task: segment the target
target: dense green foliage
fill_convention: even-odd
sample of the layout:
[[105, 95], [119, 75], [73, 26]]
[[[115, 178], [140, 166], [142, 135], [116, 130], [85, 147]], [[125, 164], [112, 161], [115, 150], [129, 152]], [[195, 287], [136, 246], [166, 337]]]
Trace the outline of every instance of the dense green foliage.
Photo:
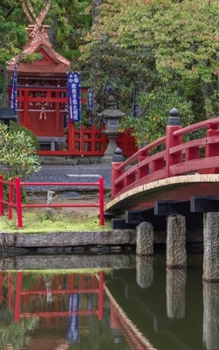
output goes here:
[[12, 121], [10, 121], [10, 131], [14, 133], [16, 135], [17, 132], [24, 132], [26, 136], [30, 136], [31, 140], [32, 138], [32, 143], [33, 147], [37, 150], [41, 149], [40, 148], [39, 142], [35, 134], [30, 130], [24, 127], [20, 124]]
[[[208, 117], [216, 116], [218, 109], [218, 49], [219, 35], [217, 29], [219, 6], [218, 1], [196, 0], [191, 1], [155, 0], [148, 1], [142, 0], [125, 1], [121, 0], [107, 0], [101, 7], [101, 12], [98, 21], [87, 36], [87, 44], [81, 48], [82, 55], [80, 59], [85, 63], [90, 63], [90, 76], [98, 97], [103, 93], [105, 82], [109, 81], [120, 90], [120, 98], [122, 102], [122, 108], [128, 112], [128, 116], [122, 121], [122, 127], [133, 127], [140, 145], [153, 140], [163, 135], [169, 111], [172, 107], [176, 107], [180, 112], [183, 126]], [[133, 120], [131, 116], [133, 85], [138, 82], [138, 119]], [[92, 57], [95, 57], [95, 70], [92, 64]]]
[[[218, 48], [219, 40], [218, 24], [219, 12], [219, 2], [214, 0], [131, 0], [52, 0], [51, 8], [44, 22], [50, 25], [49, 36], [54, 48], [72, 62], [72, 70], [80, 70], [82, 74], [82, 84], [92, 87], [95, 100], [93, 112], [94, 121], [97, 114], [105, 108], [109, 85], [111, 91], [120, 102], [120, 107], [127, 115], [120, 124], [123, 129], [131, 126], [140, 146], [164, 134], [166, 122], [170, 108], [176, 107], [180, 112], [182, 124], [187, 125], [193, 122], [212, 117], [218, 114], [219, 58]], [[25, 28], [28, 22], [22, 11], [22, 1], [10, 0], [3, 0], [0, 5], [0, 64], [4, 65], [9, 58], [20, 52], [27, 38]], [[132, 119], [133, 90], [136, 83], [138, 87], [138, 118]], [[35, 10], [38, 14], [47, 1], [42, 0], [30, 0]]]
[[9, 130], [7, 126], [3, 124], [0, 124], [0, 154], [1, 174], [6, 179], [12, 179], [16, 177], [20, 177], [26, 179], [30, 176], [32, 172], [36, 172], [40, 170], [39, 160], [34, 143], [33, 138], [25, 132], [20, 130], [20, 131], [15, 129]]

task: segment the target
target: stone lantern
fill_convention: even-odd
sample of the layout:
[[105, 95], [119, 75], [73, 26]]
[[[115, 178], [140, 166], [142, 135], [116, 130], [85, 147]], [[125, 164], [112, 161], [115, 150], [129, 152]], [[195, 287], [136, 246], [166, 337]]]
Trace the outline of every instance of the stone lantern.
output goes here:
[[100, 115], [105, 121], [105, 128], [104, 132], [107, 136], [109, 141], [108, 145], [105, 151], [104, 155], [101, 159], [101, 163], [110, 164], [111, 164], [113, 159], [114, 153], [117, 148], [116, 141], [116, 139], [120, 132], [119, 131], [119, 120], [126, 115], [126, 114], [122, 112], [118, 109], [116, 107], [116, 101], [114, 97], [115, 96], [110, 95], [108, 99], [108, 103], [107, 104], [108, 108], [103, 111]]

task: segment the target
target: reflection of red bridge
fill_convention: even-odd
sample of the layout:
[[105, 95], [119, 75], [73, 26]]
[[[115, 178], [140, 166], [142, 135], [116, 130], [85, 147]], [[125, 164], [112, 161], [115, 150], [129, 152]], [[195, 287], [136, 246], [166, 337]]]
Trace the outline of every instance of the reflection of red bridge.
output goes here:
[[[171, 110], [166, 129], [166, 135], [141, 149], [127, 160], [122, 163], [113, 163], [112, 168], [112, 188], [111, 201], [106, 205], [105, 210], [115, 215], [127, 212], [125, 222], [114, 221], [114, 229], [118, 224], [122, 229], [128, 224], [138, 224], [146, 219], [151, 218], [155, 215], [184, 214], [184, 212], [203, 212], [208, 206], [213, 211], [218, 211], [219, 181], [219, 118], [210, 119], [184, 128], [181, 127], [178, 111], [175, 109]], [[148, 214], [146, 210], [154, 210], [154, 212]], [[191, 141], [187, 141], [189, 134]], [[184, 206], [178, 205], [183, 202]]]
[[[15, 312], [14, 317], [16, 323], [18, 322], [20, 317], [37, 317], [49, 319], [53, 317], [60, 317], [74, 315], [82, 315], [80, 316], [95, 314], [97, 315], [99, 320], [101, 320], [103, 316], [103, 300], [104, 296], [103, 281], [104, 278], [103, 271], [100, 272], [98, 280], [95, 275], [87, 274], [67, 274], [67, 284], [65, 289], [59, 287], [63, 287], [63, 276], [59, 275], [48, 290], [43, 277], [39, 279], [37, 283], [30, 289], [26, 291], [22, 290], [22, 286], [23, 272], [19, 271], [16, 277], [16, 287], [13, 286], [11, 273], [8, 274], [8, 305], [10, 310], [14, 308]], [[77, 310], [71, 311], [73, 310], [61, 311], [59, 310], [60, 306], [57, 299], [55, 302], [54, 307], [55, 311], [20, 312], [22, 297], [23, 299], [22, 304], [26, 310], [30, 298], [34, 296], [39, 296], [42, 298], [49, 295], [49, 296], [72, 295], [80, 294], [81, 295], [85, 294], [89, 295], [93, 293], [98, 295], [98, 305], [97, 309], [89, 308], [91, 309], [82, 310], [78, 305]], [[3, 301], [3, 272], [0, 272], [0, 301]], [[13, 305], [13, 293], [14, 289], [16, 293], [15, 300], [15, 305]]]

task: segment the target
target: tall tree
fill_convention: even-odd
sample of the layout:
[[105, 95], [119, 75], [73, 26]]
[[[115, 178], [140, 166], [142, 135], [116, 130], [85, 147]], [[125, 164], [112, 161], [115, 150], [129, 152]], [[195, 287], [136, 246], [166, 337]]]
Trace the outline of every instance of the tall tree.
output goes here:
[[[218, 33], [216, 29], [218, 21], [219, 5], [218, 1], [200, 0], [186, 0], [182, 1], [166, 0], [133, 0], [132, 2], [123, 0], [107, 0], [100, 7], [101, 11], [98, 22], [93, 27], [87, 38], [87, 45], [82, 48], [82, 58], [87, 62], [94, 57], [100, 61], [99, 70], [96, 74], [100, 79], [116, 79], [123, 82], [123, 90], [129, 91], [135, 80], [139, 81], [140, 94], [138, 103], [141, 107], [140, 126], [145, 125], [145, 132], [150, 133], [152, 120], [156, 124], [155, 133], [146, 136], [149, 141], [163, 133], [165, 123], [163, 113], [168, 116], [168, 108], [179, 107], [183, 124], [187, 124], [193, 121], [191, 108], [199, 113], [198, 119], [213, 115], [217, 110], [217, 104], [218, 86], [217, 82], [218, 66]], [[134, 127], [139, 122], [127, 117], [125, 125]], [[100, 53], [99, 57], [95, 56], [96, 52]], [[131, 100], [128, 106], [131, 110]], [[126, 96], [130, 96], [127, 92]]]

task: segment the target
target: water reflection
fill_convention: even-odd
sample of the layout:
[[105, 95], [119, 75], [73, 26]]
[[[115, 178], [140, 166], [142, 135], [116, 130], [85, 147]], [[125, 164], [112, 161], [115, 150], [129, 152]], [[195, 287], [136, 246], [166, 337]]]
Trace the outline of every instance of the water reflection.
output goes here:
[[84, 273], [36, 273], [0, 271], [0, 349], [21, 350], [78, 350], [98, 349], [139, 350], [144, 349], [173, 350], [214, 350], [219, 349], [219, 284], [202, 283], [202, 260], [188, 260], [188, 269], [166, 269], [164, 255], [151, 257], [136, 257], [136, 267], [111, 269], [107, 273], [99, 270], [98, 274]]
[[[113, 270], [110, 279], [105, 281], [107, 287], [131, 321], [136, 325], [138, 330], [145, 336], [156, 349], [161, 350], [177, 349], [192, 350], [219, 350], [219, 284], [202, 284], [202, 257], [197, 261], [197, 255], [194, 259], [189, 260], [187, 269], [166, 269], [165, 262], [165, 256], [159, 256], [152, 259], [138, 258], [136, 262], [136, 269], [122, 270]], [[133, 349], [141, 348], [138, 346]]]
[[83, 349], [94, 348], [97, 346], [108, 348], [116, 343], [118, 349], [122, 349], [131, 350], [124, 337], [118, 330], [116, 335], [110, 323], [110, 303], [108, 298], [104, 297], [104, 274], [102, 270], [97, 274], [51, 274], [27, 273], [20, 271], [15, 273], [0, 271], [0, 318], [1, 322], [0, 337], [1, 349], [20, 350], [52, 350]]
[[166, 271], [166, 287], [167, 309], [167, 316], [171, 318], [184, 318], [185, 316], [185, 309], [186, 305], [185, 300], [186, 275], [186, 269], [169, 269], [169, 267]]
[[203, 313], [203, 341], [206, 346], [207, 350], [215, 349], [219, 349], [219, 283], [211, 284], [207, 283], [203, 283], [203, 304], [204, 308]]

